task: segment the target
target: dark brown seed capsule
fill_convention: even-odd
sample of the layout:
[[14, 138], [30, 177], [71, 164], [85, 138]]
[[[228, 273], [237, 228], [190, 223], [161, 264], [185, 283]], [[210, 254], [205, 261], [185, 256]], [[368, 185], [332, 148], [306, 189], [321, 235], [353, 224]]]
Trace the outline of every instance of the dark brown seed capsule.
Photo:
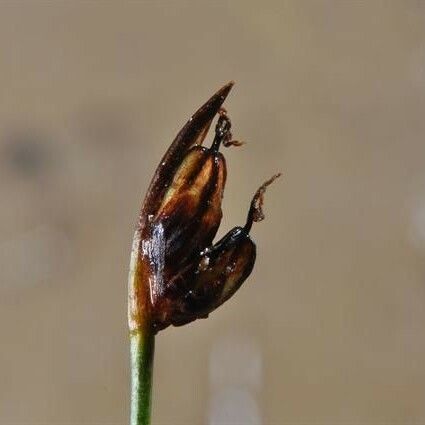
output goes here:
[[170, 186], [177, 170], [190, 149], [197, 144], [202, 144], [213, 119], [220, 109], [225, 99], [233, 86], [233, 81], [224, 86], [216, 93], [200, 108], [193, 115], [178, 134], [162, 159], [155, 173], [142, 206], [133, 240], [129, 276], [129, 295], [128, 310], [129, 328], [131, 332], [140, 329], [153, 326], [153, 313], [158, 310], [155, 307], [156, 301], [164, 289], [164, 277], [163, 273], [164, 267], [165, 241], [162, 223], [158, 222], [153, 226], [151, 222], [163, 202], [165, 194]]
[[176, 309], [170, 317], [172, 324], [176, 326], [183, 325], [199, 318], [205, 318], [215, 309], [233, 295], [250, 274], [255, 263], [256, 251], [255, 245], [243, 228], [237, 227], [230, 232], [214, 246], [205, 250], [200, 256], [198, 262], [189, 273], [184, 276], [187, 285], [183, 294], [175, 305]]
[[280, 175], [275, 175], [258, 189], [252, 200], [245, 227], [236, 227], [229, 232], [218, 242], [214, 246], [205, 248], [191, 265], [174, 276], [169, 283], [162, 300], [161, 314], [156, 317], [156, 327], [161, 330], [171, 324], [178, 326], [183, 325], [199, 318], [204, 318], [231, 297], [248, 277], [252, 271], [256, 257], [256, 247], [249, 234], [253, 222], [262, 220], [264, 216], [262, 211], [263, 197], [266, 187]]
[[211, 244], [219, 226], [222, 217], [221, 204], [226, 177], [226, 167], [224, 158], [221, 153], [199, 146], [194, 146], [189, 152], [178, 169], [152, 222], [154, 226], [161, 224], [163, 228], [165, 244], [165, 270], [167, 275], [171, 276], [179, 270], [188, 260], [192, 260], [193, 255]]
[[[240, 142], [232, 140], [231, 121], [222, 105], [233, 84], [232, 82], [222, 88], [197, 111], [179, 133], [163, 158], [155, 173], [142, 207], [133, 242], [129, 281], [129, 325], [132, 332], [147, 326], [157, 331], [171, 325], [181, 325], [206, 316], [233, 295], [251, 272], [255, 261], [256, 249], [249, 235], [252, 222], [262, 219], [261, 205], [265, 188], [276, 176], [259, 188], [253, 199], [245, 227], [236, 227], [216, 244], [211, 245], [222, 218], [221, 204], [226, 178], [226, 166], [224, 157], [219, 151], [220, 146], [240, 146]], [[219, 117], [215, 130], [215, 137], [210, 148], [201, 146], [216, 113]]]

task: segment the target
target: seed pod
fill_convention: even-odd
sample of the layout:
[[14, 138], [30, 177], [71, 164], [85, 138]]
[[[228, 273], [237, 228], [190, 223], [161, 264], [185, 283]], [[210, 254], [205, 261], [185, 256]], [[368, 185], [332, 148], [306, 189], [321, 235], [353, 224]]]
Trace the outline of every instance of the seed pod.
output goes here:
[[223, 155], [219, 152], [200, 146], [194, 146], [189, 152], [178, 169], [153, 221], [153, 227], [160, 224], [163, 226], [165, 245], [165, 257], [164, 261], [166, 275], [170, 277], [178, 271], [185, 263], [206, 246], [210, 245], [217, 231], [222, 217], [221, 204], [226, 176], [226, 167]]
[[156, 318], [156, 326], [160, 329], [164, 328], [171, 324], [178, 326], [183, 325], [199, 318], [204, 318], [231, 297], [248, 277], [252, 271], [256, 257], [256, 247], [249, 235], [253, 222], [264, 220], [264, 215], [262, 211], [263, 197], [266, 187], [281, 175], [277, 174], [263, 184], [257, 191], [253, 198], [245, 227], [235, 227], [213, 246], [205, 249], [200, 253], [197, 260], [182, 273], [175, 276], [173, 280], [169, 283], [168, 290], [164, 295], [161, 311], [161, 315]]
[[[253, 198], [245, 227], [237, 227], [231, 231], [214, 246], [212, 242], [222, 219], [221, 203], [226, 179], [226, 164], [223, 156], [219, 151], [220, 145], [229, 146], [242, 144], [232, 140], [231, 123], [226, 112], [221, 106], [232, 86], [231, 82], [218, 91], [213, 97], [196, 112], [179, 133], [165, 155], [155, 173], [142, 207], [133, 242], [129, 279], [129, 327], [132, 332], [147, 326], [156, 331], [171, 325], [181, 325], [206, 316], [234, 294], [251, 272], [255, 261], [256, 249], [249, 235], [252, 222], [262, 219], [261, 204], [265, 188], [276, 176], [262, 186]], [[201, 146], [213, 119], [218, 112], [219, 117], [215, 130], [215, 137], [210, 148]]]
[[[230, 82], [213, 95], [202, 107], [197, 110], [178, 134], [162, 159], [155, 173], [143, 203], [133, 239], [129, 276], [129, 293], [128, 312], [129, 328], [132, 332], [147, 326], [154, 326], [152, 322], [153, 312], [157, 310], [156, 306], [165, 288], [168, 276], [173, 273], [169, 269], [177, 270], [181, 261], [174, 256], [175, 267], [171, 267], [173, 262], [171, 256], [166, 254], [166, 246], [171, 246], [166, 239], [164, 224], [160, 217], [165, 219], [164, 211], [171, 206], [171, 195], [167, 203], [166, 196], [171, 194], [175, 186], [173, 182], [178, 174], [182, 175], [184, 158], [189, 166], [196, 153], [189, 154], [190, 149], [196, 145], [201, 145], [205, 138], [214, 117], [219, 111], [223, 102], [233, 86], [233, 82]], [[219, 217], [212, 218], [209, 231], [204, 239], [213, 238], [221, 216], [221, 211]], [[219, 167], [215, 166], [216, 169], [221, 168], [222, 172], [217, 174], [217, 181], [222, 176], [224, 187], [225, 173], [224, 166]], [[216, 206], [218, 195], [222, 196], [222, 189], [218, 191], [213, 203]], [[206, 186], [210, 186], [207, 177]], [[165, 262], [167, 256], [167, 268]], [[173, 229], [167, 231], [172, 233]]]

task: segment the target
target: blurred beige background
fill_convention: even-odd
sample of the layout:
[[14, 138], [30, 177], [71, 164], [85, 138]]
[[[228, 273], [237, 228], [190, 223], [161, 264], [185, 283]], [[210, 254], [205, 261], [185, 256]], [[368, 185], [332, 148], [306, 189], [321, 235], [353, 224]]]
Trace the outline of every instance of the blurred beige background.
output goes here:
[[0, 2], [0, 339], [0, 425], [107, 425], [128, 423], [129, 376], [126, 319], [127, 272], [133, 227], [144, 192], [162, 154], [191, 113], [221, 85], [233, 78], [237, 83], [226, 104], [232, 118], [235, 136], [248, 142], [244, 148], [226, 150], [229, 172], [221, 234], [244, 220], [251, 195], [261, 181], [280, 169], [285, 176], [270, 189], [266, 198], [266, 221], [255, 226], [252, 233], [258, 247], [257, 267], [238, 295], [205, 321], [164, 331], [157, 339], [153, 424], [226, 424], [313, 425], [326, 424], [425, 425], [425, 2], [421, 1], [219, 1], [207, 2], [183, 1], [133, 2], [111, 1], [5, 1]]

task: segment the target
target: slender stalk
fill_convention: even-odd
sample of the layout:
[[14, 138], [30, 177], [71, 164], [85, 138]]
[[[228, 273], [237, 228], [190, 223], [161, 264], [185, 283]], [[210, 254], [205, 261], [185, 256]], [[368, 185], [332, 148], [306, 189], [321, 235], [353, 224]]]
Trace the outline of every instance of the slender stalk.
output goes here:
[[151, 329], [147, 328], [143, 330], [134, 331], [130, 333], [131, 361], [131, 406], [130, 425], [150, 425], [151, 407], [152, 379], [153, 368], [154, 350], [155, 335]]

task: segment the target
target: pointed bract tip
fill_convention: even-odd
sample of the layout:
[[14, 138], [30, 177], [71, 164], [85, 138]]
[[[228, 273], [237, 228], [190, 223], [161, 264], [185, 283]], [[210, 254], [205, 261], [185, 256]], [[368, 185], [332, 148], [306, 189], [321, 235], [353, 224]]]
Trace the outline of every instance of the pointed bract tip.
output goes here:
[[221, 97], [224, 100], [227, 96], [235, 83], [232, 79], [231, 81], [230, 81], [219, 89], [216, 94], [217, 95]]

